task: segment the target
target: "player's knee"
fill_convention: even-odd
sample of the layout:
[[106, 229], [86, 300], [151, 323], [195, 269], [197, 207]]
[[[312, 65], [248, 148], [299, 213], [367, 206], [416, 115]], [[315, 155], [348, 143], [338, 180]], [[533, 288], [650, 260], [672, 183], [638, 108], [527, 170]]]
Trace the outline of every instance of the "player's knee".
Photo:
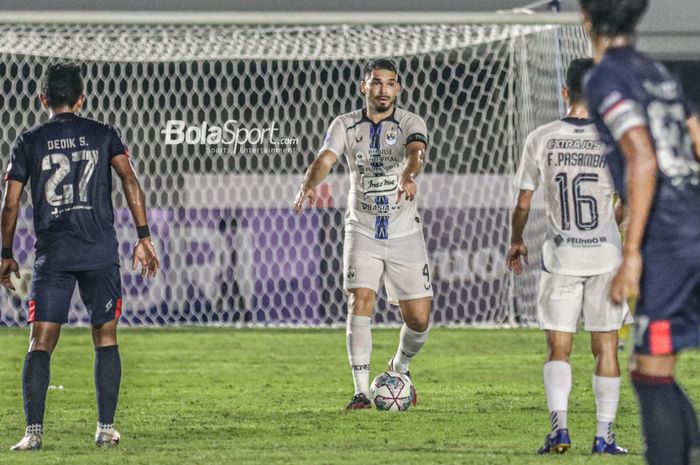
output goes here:
[[350, 293], [348, 301], [348, 313], [353, 315], [364, 316], [371, 316], [373, 312], [375, 303], [375, 296], [372, 291], [357, 290]]
[[117, 345], [116, 320], [102, 324], [94, 325], [92, 327], [93, 342], [95, 347], [101, 347], [115, 345]]
[[571, 347], [564, 345], [553, 345], [549, 347], [548, 357], [548, 361], [560, 361], [569, 362], [569, 358], [571, 351]]
[[404, 319], [404, 321], [408, 327], [412, 330], [416, 332], [425, 332], [429, 327], [430, 322], [430, 318], [429, 314], [425, 315], [407, 315]]
[[57, 343], [58, 335], [48, 334], [43, 334], [39, 336], [33, 336], [30, 340], [29, 348], [28, 352], [35, 351], [44, 351], [52, 353]]

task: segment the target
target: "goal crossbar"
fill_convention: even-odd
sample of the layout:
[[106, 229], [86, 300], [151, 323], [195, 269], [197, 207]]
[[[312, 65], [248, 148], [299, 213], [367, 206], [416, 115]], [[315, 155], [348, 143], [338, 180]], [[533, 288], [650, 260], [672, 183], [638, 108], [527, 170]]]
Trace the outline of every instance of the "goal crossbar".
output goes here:
[[581, 21], [580, 15], [574, 12], [556, 13], [527, 13], [437, 12], [264, 12], [231, 12], [133, 11], [0, 11], [0, 24], [115, 24], [126, 25], [133, 24], [190, 25], [222, 25], [226, 24], [247, 25], [314, 25], [337, 24], [362, 25], [434, 25], [477, 24], [580, 25]]

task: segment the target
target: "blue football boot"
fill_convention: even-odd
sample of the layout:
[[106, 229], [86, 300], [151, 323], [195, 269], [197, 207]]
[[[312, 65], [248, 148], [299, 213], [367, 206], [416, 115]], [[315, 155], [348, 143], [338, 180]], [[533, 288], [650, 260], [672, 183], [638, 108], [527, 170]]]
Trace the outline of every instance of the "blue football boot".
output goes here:
[[594, 442], [592, 448], [592, 454], [620, 455], [628, 454], [628, 450], [622, 447], [617, 445], [615, 440], [615, 436], [613, 433], [611, 442], [607, 443], [603, 437], [595, 437]]
[[555, 435], [553, 437], [549, 434], [546, 436], [544, 444], [537, 452], [539, 455], [543, 455], [553, 453], [562, 454], [568, 450], [571, 446], [571, 442], [568, 429], [563, 428], [556, 431]]

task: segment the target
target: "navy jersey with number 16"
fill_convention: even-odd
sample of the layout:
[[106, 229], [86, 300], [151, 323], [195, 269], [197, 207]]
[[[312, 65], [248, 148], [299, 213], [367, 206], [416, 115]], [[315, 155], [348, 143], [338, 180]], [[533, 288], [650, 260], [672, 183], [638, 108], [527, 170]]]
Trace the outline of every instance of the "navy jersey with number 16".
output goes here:
[[36, 237], [36, 266], [69, 271], [97, 269], [118, 262], [118, 246], [113, 221], [111, 159], [118, 155], [128, 153], [115, 128], [111, 126], [70, 113], [63, 113], [54, 116], [48, 121], [21, 134], [15, 141], [5, 179], [18, 181], [24, 184], [30, 182], [33, 207], [33, 218]]

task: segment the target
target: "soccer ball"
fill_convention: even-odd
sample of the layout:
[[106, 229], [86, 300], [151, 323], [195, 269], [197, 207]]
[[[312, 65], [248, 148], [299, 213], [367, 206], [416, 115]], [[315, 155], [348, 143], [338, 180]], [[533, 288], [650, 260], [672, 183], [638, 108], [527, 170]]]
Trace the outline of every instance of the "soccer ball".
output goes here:
[[378, 410], [405, 411], [412, 405], [416, 395], [414, 386], [409, 377], [403, 374], [391, 371], [386, 371], [375, 378], [370, 387], [370, 397], [372, 402]]

